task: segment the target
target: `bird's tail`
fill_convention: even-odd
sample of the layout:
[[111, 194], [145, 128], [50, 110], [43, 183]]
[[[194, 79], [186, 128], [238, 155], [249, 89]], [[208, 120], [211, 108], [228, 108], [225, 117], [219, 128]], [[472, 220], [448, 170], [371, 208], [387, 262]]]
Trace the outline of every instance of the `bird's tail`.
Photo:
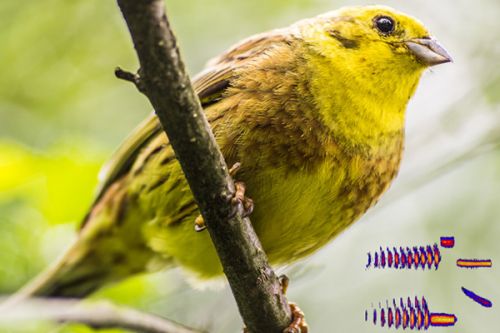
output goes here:
[[82, 298], [86, 296], [102, 286], [107, 278], [109, 279], [110, 271], [108, 267], [97, 267], [88, 253], [77, 260], [73, 258], [76, 250], [79, 250], [78, 241], [53, 264], [14, 294], [6, 300], [2, 307], [16, 304], [32, 297], [54, 297], [77, 298]]
[[89, 253], [83, 256], [78, 260], [73, 259], [75, 249], [78, 249], [77, 242], [60, 258], [21, 289], [14, 295], [14, 298], [45, 297], [59, 297], [82, 298], [86, 296], [94, 291], [104, 284], [107, 275], [109, 275], [109, 268], [96, 266]]
[[119, 281], [134, 274], [146, 271], [152, 255], [150, 249], [140, 248], [121, 243], [119, 238], [100, 241], [94, 240], [90, 242], [83, 237], [79, 237], [76, 241], [58, 260], [21, 289], [5, 301], [0, 307], [10, 306], [32, 297], [83, 298], [105, 285]]

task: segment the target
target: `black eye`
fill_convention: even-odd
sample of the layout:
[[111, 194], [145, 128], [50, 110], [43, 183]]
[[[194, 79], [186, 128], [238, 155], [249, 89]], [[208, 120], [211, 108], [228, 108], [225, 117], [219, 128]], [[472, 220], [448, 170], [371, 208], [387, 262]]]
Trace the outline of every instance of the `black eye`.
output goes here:
[[383, 34], [389, 34], [393, 32], [394, 30], [395, 24], [393, 19], [389, 17], [385, 16], [380, 16], [375, 18], [375, 24], [377, 29]]

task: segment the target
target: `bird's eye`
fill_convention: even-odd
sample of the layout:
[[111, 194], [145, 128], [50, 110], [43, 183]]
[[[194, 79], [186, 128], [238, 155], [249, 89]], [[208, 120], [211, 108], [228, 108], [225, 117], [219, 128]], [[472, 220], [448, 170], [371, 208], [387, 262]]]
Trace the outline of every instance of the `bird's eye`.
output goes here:
[[378, 30], [383, 34], [385, 35], [389, 34], [393, 32], [395, 27], [395, 24], [393, 19], [387, 16], [379, 16], [375, 18], [375, 25]]

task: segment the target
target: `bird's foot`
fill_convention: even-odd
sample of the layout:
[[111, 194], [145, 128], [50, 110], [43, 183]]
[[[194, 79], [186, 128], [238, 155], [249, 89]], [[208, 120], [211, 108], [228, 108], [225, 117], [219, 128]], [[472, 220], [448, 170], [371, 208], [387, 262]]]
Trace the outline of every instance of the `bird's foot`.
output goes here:
[[253, 200], [247, 197], [245, 197], [245, 193], [246, 189], [244, 182], [235, 182], [235, 193], [231, 201], [235, 208], [235, 212], [240, 212], [242, 217], [247, 217], [253, 212], [254, 206]]
[[[243, 217], [249, 216], [252, 212], [254, 207], [253, 200], [249, 198], [245, 197], [245, 192], [246, 188], [244, 182], [235, 182], [235, 193], [231, 201], [232, 204], [235, 208], [235, 213], [239, 211]], [[200, 232], [206, 229], [205, 222], [201, 214], [195, 219], [194, 228], [196, 232]], [[230, 168], [229, 173], [233, 178], [241, 167], [241, 163], [236, 163]]]
[[[303, 312], [296, 303], [289, 302], [289, 306], [291, 311], [292, 317], [292, 321], [290, 325], [282, 333], [308, 333], [308, 326], [305, 320], [305, 316]], [[279, 281], [281, 286], [282, 292], [285, 296], [288, 289], [289, 283], [289, 278], [284, 274], [279, 277]]]
[[[239, 211], [243, 217], [249, 216], [252, 212], [254, 208], [253, 200], [249, 198], [245, 197], [246, 185], [242, 182], [237, 181], [234, 183], [235, 187], [235, 193], [231, 201], [234, 207], [236, 208], [235, 211]], [[234, 177], [241, 168], [241, 163], [237, 162], [230, 168], [229, 173], [231, 177]]]
[[200, 232], [206, 229], [206, 227], [204, 219], [202, 215], [198, 215], [194, 222], [194, 228], [196, 232]]
[[[305, 320], [305, 316], [301, 309], [300, 309], [296, 303], [288, 302], [292, 316], [292, 320], [289, 326], [283, 330], [283, 333], [308, 333], [308, 326]], [[279, 277], [279, 280], [281, 287], [282, 292], [284, 296], [287, 291], [289, 284], [289, 278], [284, 274]], [[246, 327], [243, 329], [243, 333], [248, 333], [248, 329]]]
[[241, 167], [241, 163], [239, 162], [235, 163], [229, 170], [229, 175], [232, 177], [234, 177], [238, 171], [239, 171]]
[[290, 325], [282, 332], [285, 333], [307, 333], [308, 331], [308, 326], [305, 320], [305, 316], [301, 309], [300, 309], [296, 303], [290, 302], [289, 303], [289, 304], [292, 316], [292, 321]]
[[[289, 326], [283, 330], [283, 333], [308, 333], [308, 325], [305, 319], [305, 316], [303, 312], [296, 303], [288, 302], [292, 316], [292, 320]], [[244, 328], [242, 333], [248, 333], [248, 329]], [[288, 278], [285, 276], [287, 283], [286, 287], [288, 287]], [[281, 282], [281, 276], [280, 279]]]
[[281, 290], [283, 295], [286, 295], [288, 288], [290, 279], [284, 274], [283, 274], [278, 277], [281, 286]]

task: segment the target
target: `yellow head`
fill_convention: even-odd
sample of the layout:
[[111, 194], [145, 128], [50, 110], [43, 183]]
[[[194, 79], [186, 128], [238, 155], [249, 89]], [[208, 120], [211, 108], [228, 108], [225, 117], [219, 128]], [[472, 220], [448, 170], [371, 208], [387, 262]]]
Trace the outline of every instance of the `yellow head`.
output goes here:
[[451, 57], [439, 43], [431, 37], [426, 28], [416, 19], [384, 6], [368, 6], [364, 7], [348, 7], [322, 15], [310, 21], [305, 31], [309, 30], [310, 34], [318, 43], [322, 54], [326, 56], [339, 56], [339, 46], [349, 52], [344, 53], [352, 58], [363, 59], [368, 62], [379, 65], [402, 67], [406, 70], [415, 70], [451, 61]]
[[297, 33], [307, 46], [308, 62], [314, 73], [311, 79], [314, 94], [326, 122], [335, 132], [350, 138], [355, 143], [370, 143], [369, 137], [376, 137], [388, 132], [402, 131], [404, 124], [404, 113], [407, 103], [414, 92], [422, 73], [427, 67], [451, 61], [451, 57], [447, 53], [429, 33], [422, 23], [411, 17], [384, 6], [368, 6], [364, 7], [348, 7], [300, 22], [295, 27]]

